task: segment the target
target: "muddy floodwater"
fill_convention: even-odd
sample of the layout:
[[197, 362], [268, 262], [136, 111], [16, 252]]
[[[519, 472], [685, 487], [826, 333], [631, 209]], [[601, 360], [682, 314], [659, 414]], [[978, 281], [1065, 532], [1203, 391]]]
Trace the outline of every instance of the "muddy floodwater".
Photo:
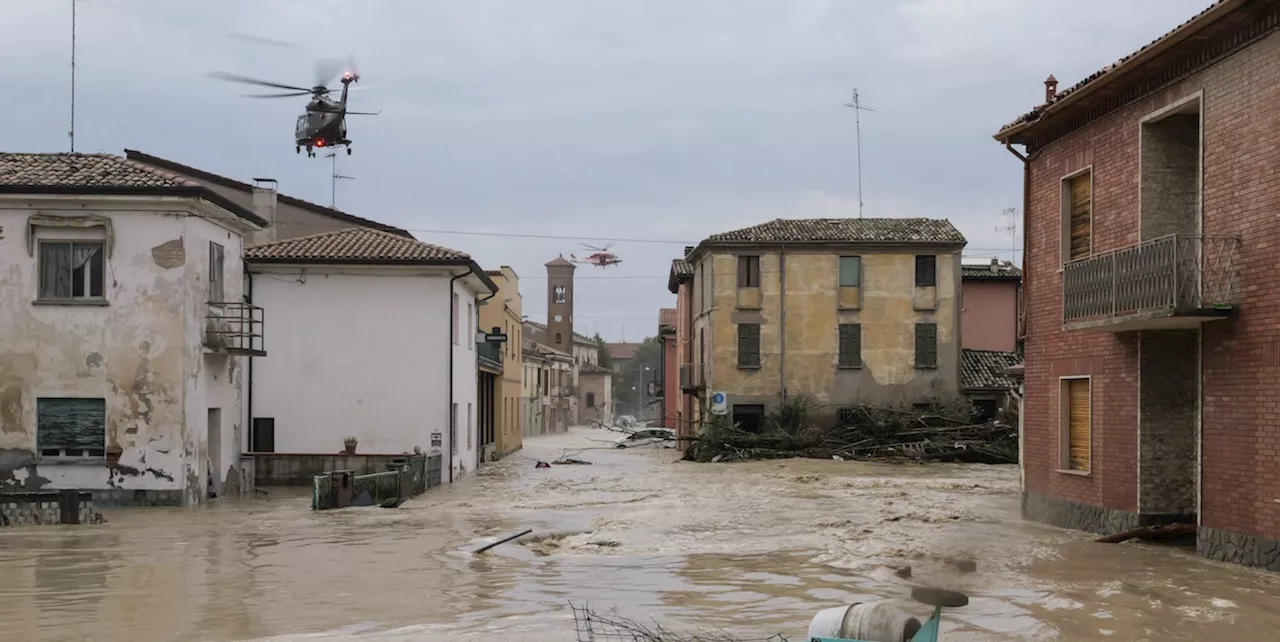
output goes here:
[[[1022, 522], [1018, 516], [1018, 471], [1012, 466], [892, 465], [806, 460], [720, 464], [679, 463], [670, 449], [609, 449], [613, 434], [577, 428], [572, 433], [528, 439], [524, 450], [450, 487], [433, 490], [395, 510], [368, 508], [313, 512], [305, 491], [279, 493], [270, 499], [220, 502], [201, 509], [107, 509], [105, 526], [0, 528], [0, 640], [92, 640], [132, 642], [159, 640], [503, 640], [568, 642], [575, 639], [570, 600], [687, 631], [718, 627], [751, 638], [779, 633], [801, 641], [811, 616], [822, 607], [878, 597], [901, 599], [901, 608], [924, 615], [924, 608], [903, 599], [914, 584], [927, 583], [967, 591], [972, 603], [951, 612], [942, 637], [948, 642], [1031, 640], [1280, 640], [1280, 576], [1202, 560], [1189, 551], [1159, 545], [1094, 543], [1087, 536]], [[488, 537], [524, 528], [534, 528], [534, 536], [478, 556], [468, 553]], [[594, 465], [533, 467], [565, 450], [599, 445], [576, 456]], [[977, 572], [960, 573], [951, 560], [976, 559]], [[912, 578], [900, 578], [894, 568], [910, 565]]]

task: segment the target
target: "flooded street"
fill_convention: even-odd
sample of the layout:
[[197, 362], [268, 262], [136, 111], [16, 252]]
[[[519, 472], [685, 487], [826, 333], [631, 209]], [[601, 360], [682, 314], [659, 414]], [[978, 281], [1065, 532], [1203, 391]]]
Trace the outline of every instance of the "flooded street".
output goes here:
[[[744, 636], [784, 635], [801, 640], [812, 615], [823, 607], [874, 597], [904, 597], [915, 582], [966, 590], [972, 604], [952, 612], [943, 632], [946, 642], [1018, 640], [1189, 640], [1272, 639], [1280, 629], [1280, 576], [1201, 560], [1189, 551], [1140, 544], [1098, 545], [1085, 536], [1025, 523], [1019, 520], [1016, 467], [888, 465], [802, 460], [724, 464], [677, 463], [673, 450], [612, 450], [612, 434], [581, 428], [568, 434], [527, 439], [525, 450], [454, 485], [431, 491], [396, 510], [373, 508], [313, 512], [305, 489], [258, 501], [226, 502], [202, 509], [108, 509], [105, 526], [0, 529], [0, 638], [18, 640], [474, 640], [571, 641], [576, 637], [568, 603], [574, 601], [685, 630], [719, 627]], [[534, 535], [477, 557], [467, 552], [493, 535], [532, 527]], [[535, 461], [591, 445], [602, 447], [575, 455], [595, 464], [534, 469]], [[961, 575], [947, 560], [975, 558], [979, 571]], [[900, 579], [891, 566], [911, 565], [913, 578]], [[903, 609], [923, 617], [925, 608], [903, 600]]]

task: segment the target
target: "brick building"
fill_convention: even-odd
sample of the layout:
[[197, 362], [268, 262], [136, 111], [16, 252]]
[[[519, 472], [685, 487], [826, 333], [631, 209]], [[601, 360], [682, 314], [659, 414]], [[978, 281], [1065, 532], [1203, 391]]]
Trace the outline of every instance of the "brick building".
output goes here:
[[1159, 522], [1198, 523], [1197, 550], [1215, 559], [1280, 570], [1280, 420], [1276, 388], [1280, 372], [1280, 293], [1273, 267], [1280, 254], [1280, 107], [1280, 0], [1223, 0], [1149, 45], [1060, 93], [1052, 76], [1046, 83], [1045, 102], [995, 135], [1025, 162], [1024, 330], [1026, 343], [1023, 465], [1023, 516], [1064, 527], [1107, 533]]

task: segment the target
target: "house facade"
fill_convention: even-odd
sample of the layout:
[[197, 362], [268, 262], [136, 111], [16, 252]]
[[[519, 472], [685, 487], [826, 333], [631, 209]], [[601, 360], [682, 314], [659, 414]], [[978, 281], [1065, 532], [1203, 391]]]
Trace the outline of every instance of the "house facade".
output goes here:
[[1005, 352], [1019, 352], [1019, 318], [1022, 271], [1010, 262], [992, 258], [989, 263], [973, 264], [962, 262], [962, 326], [961, 345], [963, 349], [971, 350]]
[[1051, 76], [1045, 87], [1045, 102], [995, 134], [1023, 162], [1026, 206], [1024, 283], [1026, 352], [1023, 410], [1023, 516], [1060, 526], [1102, 533], [1173, 521], [1198, 525], [1197, 551], [1215, 559], [1280, 570], [1280, 483], [1277, 473], [1274, 381], [1280, 373], [1280, 352], [1270, 311], [1280, 300], [1271, 283], [1280, 186], [1274, 179], [1280, 127], [1274, 115], [1280, 100], [1280, 1], [1220, 1], [1158, 40], [1063, 92]]
[[662, 351], [662, 378], [658, 396], [661, 408], [661, 425], [675, 431], [679, 429], [679, 406], [681, 399], [679, 391], [679, 365], [677, 331], [677, 322], [678, 310], [674, 308], [664, 308], [659, 310], [658, 335]]
[[[532, 387], [526, 397], [526, 403], [542, 409], [537, 414], [542, 418], [538, 424], [528, 426], [532, 434], [542, 434], [564, 432], [574, 425], [577, 399], [573, 392], [572, 384], [578, 364], [572, 355], [559, 351], [525, 338], [525, 360], [539, 364], [539, 368], [533, 374], [538, 385]], [[528, 321], [526, 325], [526, 336], [528, 336]]]
[[262, 310], [246, 303], [241, 255], [243, 240], [266, 225], [261, 217], [199, 184], [108, 154], [0, 154], [0, 285], [0, 454], [0, 490], [78, 489], [92, 492], [98, 503], [193, 505], [213, 496], [236, 495], [244, 489], [238, 449], [245, 422], [241, 386], [252, 357], [264, 356]]
[[523, 330], [522, 317], [522, 299], [519, 289], [519, 277], [511, 267], [503, 265], [500, 269], [486, 272], [498, 287], [497, 296], [480, 306], [479, 316], [481, 332], [506, 334], [506, 341], [486, 346], [482, 340], [477, 346], [483, 351], [496, 351], [501, 365], [501, 373], [497, 382], [495, 417], [495, 439], [494, 454], [500, 458], [518, 450], [523, 446], [524, 423], [523, 416], [524, 365], [522, 345]]
[[546, 409], [549, 405], [549, 397], [547, 387], [547, 357], [539, 352], [535, 343], [528, 339], [521, 339], [523, 373], [522, 389], [522, 405], [523, 437], [544, 434], [547, 430], [547, 414]]
[[835, 416], [851, 411], [854, 403], [933, 404], [958, 399], [960, 386], [960, 254], [966, 239], [945, 219], [778, 219], [763, 224], [707, 237], [686, 258], [693, 268], [694, 340], [693, 364], [701, 365], [703, 400], [709, 391], [723, 393], [731, 420], [753, 430], [767, 412], [787, 398], [805, 393]]
[[[676, 316], [675, 337], [678, 378], [677, 384], [679, 395], [674, 407], [677, 436], [687, 436], [696, 434], [696, 426], [693, 421], [695, 404], [698, 398], [698, 393], [705, 389], [705, 378], [702, 373], [702, 363], [694, 361], [693, 330], [694, 307], [692, 294], [694, 274], [693, 268], [686, 259], [693, 246], [684, 247], [681, 257], [673, 260], [669, 273], [668, 290], [676, 296]], [[682, 441], [677, 443], [682, 450], [689, 442]]]
[[249, 380], [249, 405], [252, 417], [248, 451], [315, 454], [340, 453], [348, 436], [357, 439], [357, 453], [394, 454], [441, 451], [449, 482], [475, 469], [479, 462], [476, 320], [477, 305], [499, 290], [491, 278], [465, 253], [368, 228], [349, 228], [255, 246], [245, 251], [254, 301], [271, 312], [273, 322], [282, 328], [272, 346], [282, 357], [254, 369]]

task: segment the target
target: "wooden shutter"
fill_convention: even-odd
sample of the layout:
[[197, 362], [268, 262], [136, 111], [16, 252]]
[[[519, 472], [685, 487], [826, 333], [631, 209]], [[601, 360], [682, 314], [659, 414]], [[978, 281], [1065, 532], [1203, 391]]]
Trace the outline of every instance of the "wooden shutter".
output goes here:
[[1069, 245], [1068, 260], [1075, 260], [1087, 257], [1091, 254], [1091, 172], [1087, 172], [1070, 180], [1069, 187], [1070, 199], [1069, 222]]
[[937, 279], [936, 255], [917, 255], [915, 258], [915, 285], [918, 287], [936, 287]]
[[737, 273], [738, 287], [760, 287], [759, 256], [739, 256]]
[[857, 367], [861, 365], [861, 324], [839, 324], [839, 367]]
[[1068, 464], [1071, 470], [1090, 470], [1091, 462], [1091, 409], [1090, 398], [1091, 388], [1089, 379], [1072, 379], [1067, 381], [1068, 425], [1068, 437], [1069, 441]]
[[756, 324], [738, 324], [738, 366], [743, 367], [758, 367], [760, 363], [760, 326]]
[[937, 341], [936, 324], [928, 323], [917, 323], [915, 340], [915, 368], [937, 368]]

